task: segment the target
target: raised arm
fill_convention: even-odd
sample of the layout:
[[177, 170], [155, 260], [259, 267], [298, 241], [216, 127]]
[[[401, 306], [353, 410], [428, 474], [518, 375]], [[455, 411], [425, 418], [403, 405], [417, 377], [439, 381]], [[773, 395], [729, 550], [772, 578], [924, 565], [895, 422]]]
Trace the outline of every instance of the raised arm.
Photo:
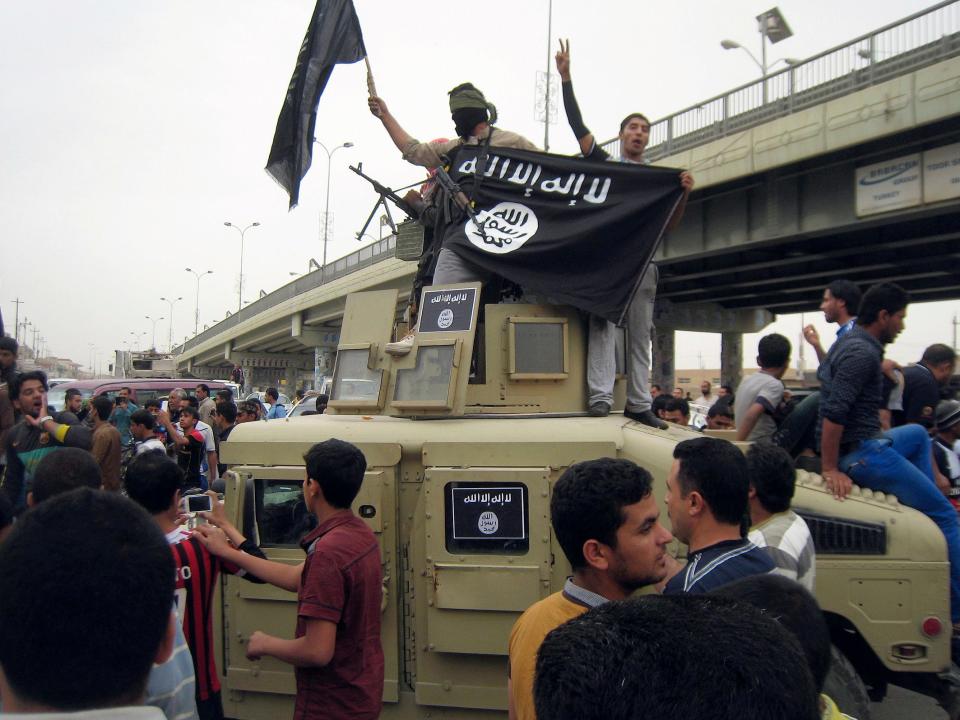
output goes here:
[[584, 158], [595, 154], [598, 149], [593, 135], [583, 122], [580, 110], [573, 89], [570, 68], [570, 40], [560, 40], [560, 49], [555, 56], [556, 66], [561, 79], [563, 103], [568, 122], [577, 139]]
[[390, 112], [384, 100], [376, 96], [369, 96], [368, 101], [368, 106], [372, 114], [380, 119], [397, 149], [401, 151], [404, 159], [413, 164], [429, 168], [439, 167], [443, 162], [442, 156], [458, 143], [454, 141], [446, 143], [421, 143], [404, 130]]
[[292, 592], [297, 592], [304, 563], [292, 565], [257, 557], [244, 552], [230, 545], [226, 535], [220, 530], [209, 526], [199, 525], [194, 532], [211, 554], [215, 555], [266, 582]]

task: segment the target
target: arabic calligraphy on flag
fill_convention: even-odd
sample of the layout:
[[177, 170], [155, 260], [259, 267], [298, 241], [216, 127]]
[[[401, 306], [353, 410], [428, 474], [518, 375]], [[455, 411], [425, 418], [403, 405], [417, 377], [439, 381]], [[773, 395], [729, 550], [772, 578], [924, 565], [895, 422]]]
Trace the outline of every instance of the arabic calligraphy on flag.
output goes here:
[[669, 220], [682, 196], [678, 169], [604, 162], [490, 146], [482, 160], [479, 147], [463, 146], [452, 156], [449, 175], [475, 203], [475, 218], [464, 217], [446, 226], [443, 245], [472, 263], [523, 286], [526, 291], [544, 295], [554, 301], [567, 303], [622, 325], [642, 275], [658, 247]]

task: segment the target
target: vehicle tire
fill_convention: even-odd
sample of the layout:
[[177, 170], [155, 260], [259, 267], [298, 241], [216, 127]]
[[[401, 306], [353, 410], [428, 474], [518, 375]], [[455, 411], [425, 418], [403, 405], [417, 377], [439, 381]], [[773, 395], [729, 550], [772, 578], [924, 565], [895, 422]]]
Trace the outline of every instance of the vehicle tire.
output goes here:
[[831, 646], [831, 667], [824, 685], [823, 693], [830, 697], [837, 705], [840, 711], [858, 720], [871, 720], [871, 708], [870, 701], [866, 688], [853, 665], [845, 655], [835, 646]]

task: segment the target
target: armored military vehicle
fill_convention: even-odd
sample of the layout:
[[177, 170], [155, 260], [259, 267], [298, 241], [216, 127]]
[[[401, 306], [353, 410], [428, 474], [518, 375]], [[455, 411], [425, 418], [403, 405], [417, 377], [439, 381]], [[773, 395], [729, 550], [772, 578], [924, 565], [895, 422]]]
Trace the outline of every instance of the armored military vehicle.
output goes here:
[[[550, 528], [549, 503], [553, 482], [574, 462], [608, 456], [631, 458], [654, 473], [658, 498], [662, 499], [674, 444], [695, 434], [679, 427], [661, 431], [630, 421], [617, 411], [602, 419], [585, 416], [586, 339], [583, 318], [573, 308], [522, 304], [486, 305], [479, 323], [479, 285], [426, 288], [415, 346], [407, 356], [392, 357], [383, 350], [397, 332], [398, 298], [396, 290], [358, 293], [347, 298], [327, 414], [237, 426], [221, 455], [231, 465], [226, 496], [228, 511], [272, 559], [296, 564], [304, 558], [297, 544], [308, 522], [300, 494], [304, 452], [314, 443], [334, 436], [358, 445], [369, 465], [354, 510], [380, 538], [383, 565], [382, 640], [386, 661], [383, 718], [506, 718], [507, 640], [516, 617], [532, 603], [560, 589], [570, 570]], [[953, 719], [960, 717], [956, 677], [951, 664], [948, 565], [944, 539], [932, 521], [888, 495], [857, 488], [844, 503], [831, 498], [820, 476], [798, 471], [795, 507], [807, 518], [817, 546], [817, 595], [829, 622], [835, 646], [835, 666], [829, 690], [845, 710], [862, 719], [869, 716], [869, 698], [881, 699], [889, 682], [936, 695]], [[255, 629], [292, 638], [297, 598], [291, 593], [226, 577], [222, 584], [221, 665], [226, 715], [250, 720], [290, 716], [295, 689], [291, 667], [270, 658], [247, 661], [244, 642]]]

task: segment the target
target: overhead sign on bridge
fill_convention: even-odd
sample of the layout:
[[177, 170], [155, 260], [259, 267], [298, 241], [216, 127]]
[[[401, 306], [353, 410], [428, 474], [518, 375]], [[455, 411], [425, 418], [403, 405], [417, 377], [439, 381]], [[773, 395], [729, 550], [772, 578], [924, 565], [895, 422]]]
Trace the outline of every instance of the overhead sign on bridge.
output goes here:
[[960, 197], [960, 142], [900, 157], [856, 169], [856, 211], [858, 216], [866, 216]]

